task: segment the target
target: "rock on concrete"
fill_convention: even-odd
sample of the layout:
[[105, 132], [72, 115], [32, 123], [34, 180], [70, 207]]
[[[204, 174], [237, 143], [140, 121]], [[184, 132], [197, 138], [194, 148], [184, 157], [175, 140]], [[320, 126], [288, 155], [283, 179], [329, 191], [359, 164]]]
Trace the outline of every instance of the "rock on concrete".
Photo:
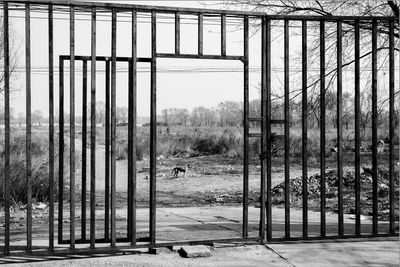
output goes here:
[[179, 254], [183, 257], [189, 258], [204, 257], [208, 257], [212, 256], [211, 251], [212, 250], [208, 247], [203, 245], [200, 245], [196, 246], [182, 246], [180, 250], [179, 249]]

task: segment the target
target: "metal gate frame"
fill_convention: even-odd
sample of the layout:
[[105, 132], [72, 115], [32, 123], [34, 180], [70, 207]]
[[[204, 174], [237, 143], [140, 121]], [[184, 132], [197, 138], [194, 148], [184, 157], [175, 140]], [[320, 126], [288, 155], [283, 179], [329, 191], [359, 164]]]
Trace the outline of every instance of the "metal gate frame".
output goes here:
[[[131, 87], [129, 91], [129, 172], [131, 178], [128, 193], [129, 212], [128, 233], [131, 248], [165, 246], [184, 243], [197, 244], [221, 241], [273, 241], [272, 237], [271, 166], [271, 124], [283, 122], [285, 131], [285, 236], [283, 240], [297, 240], [290, 236], [289, 162], [289, 21], [302, 21], [302, 105], [303, 196], [303, 239], [313, 239], [308, 236], [307, 197], [307, 27], [307, 21], [320, 21], [321, 59], [320, 75], [321, 81], [321, 121], [325, 122], [325, 22], [334, 22], [337, 26], [337, 80], [337, 114], [340, 119], [342, 115], [342, 47], [341, 34], [343, 22], [353, 22], [355, 29], [355, 81], [356, 151], [355, 156], [356, 178], [356, 216], [355, 235], [344, 235], [343, 226], [343, 157], [341, 149], [342, 143], [342, 121], [338, 119], [337, 135], [339, 148], [337, 153], [339, 214], [338, 221], [338, 235], [334, 237], [327, 237], [325, 223], [325, 152], [325, 128], [321, 126], [321, 235], [318, 239], [375, 236], [387, 235], [378, 233], [377, 206], [378, 201], [377, 165], [377, 21], [386, 21], [389, 25], [389, 45], [390, 167], [390, 227], [388, 235], [396, 234], [394, 211], [395, 190], [394, 185], [394, 138], [395, 134], [394, 115], [394, 23], [400, 20], [395, 17], [335, 16], [326, 17], [316, 16], [270, 16], [263, 13], [164, 7], [84, 2], [36, 0], [32, 1], [15, 0], [2, 2], [4, 15], [4, 36], [9, 37], [9, 6], [23, 7], [25, 11], [26, 63], [26, 92], [27, 114], [26, 140], [27, 192], [27, 251], [32, 251], [32, 207], [31, 174], [31, 106], [30, 9], [32, 5], [48, 8], [49, 60], [49, 148], [50, 213], [49, 218], [49, 250], [54, 251], [54, 91], [53, 11], [54, 7], [65, 8], [70, 15], [70, 53], [67, 57], [70, 61], [70, 73], [75, 73], [75, 60], [81, 60], [75, 53], [75, 10], [91, 13], [91, 56], [85, 59], [91, 62], [91, 110], [95, 110], [96, 80], [96, 12], [105, 11], [112, 13], [111, 50], [111, 57], [104, 59], [111, 64], [110, 111], [110, 135], [108, 140], [111, 146], [110, 168], [111, 188], [111, 235], [109, 241], [112, 248], [116, 247], [116, 208], [115, 204], [116, 180], [115, 150], [116, 122], [116, 45], [117, 12], [129, 12], [132, 16], [132, 55], [129, 74]], [[243, 61], [244, 85], [244, 121], [243, 216], [242, 238], [215, 240], [199, 240], [168, 243], [156, 242], [156, 95], [156, 59], [161, 58], [174, 58], [238, 60]], [[136, 46], [136, 20], [138, 12], [151, 14], [151, 31], [152, 41], [151, 58], [145, 59], [151, 66], [150, 174], [150, 242], [145, 244], [136, 244], [136, 238], [135, 161], [136, 124], [135, 120], [136, 106], [136, 65], [141, 59], [137, 57]], [[373, 176], [373, 232], [369, 235], [361, 235], [360, 206], [360, 81], [359, 42], [360, 23], [372, 23], [372, 154]], [[248, 38], [249, 18], [262, 20], [262, 118], [249, 118], [249, 98]], [[272, 20], [284, 20], [284, 50], [285, 54], [284, 69], [284, 116], [284, 120], [271, 120], [271, 24]], [[248, 140], [252, 137], [261, 138], [262, 152], [260, 156], [261, 164], [261, 203], [259, 237], [248, 237]], [[10, 128], [9, 39], [4, 37], [5, 127], [5, 238], [4, 251], [7, 255], [10, 251]], [[175, 14], [175, 53], [156, 53], [156, 16], [159, 13]], [[198, 54], [180, 54], [180, 14], [190, 14], [198, 17]], [[221, 53], [217, 55], [203, 55], [203, 16], [217, 16], [221, 18]], [[243, 18], [244, 24], [244, 43], [243, 56], [231, 56], [226, 54], [226, 16]], [[70, 158], [70, 178], [71, 187], [70, 217], [75, 218], [75, 160]], [[90, 249], [96, 246], [94, 218], [95, 194], [93, 190], [90, 195], [91, 216], [90, 227]], [[74, 101], [70, 101], [70, 155], [75, 153]], [[248, 133], [250, 121], [261, 122], [262, 133]], [[70, 249], [75, 250], [75, 222], [71, 219], [70, 230]], [[75, 75], [70, 75], [70, 98], [74, 99]], [[91, 130], [95, 129], [95, 115], [91, 112]], [[95, 160], [92, 153], [90, 165], [92, 171], [95, 167]], [[93, 189], [95, 184], [94, 172], [91, 171], [91, 184]], [[95, 149], [95, 142], [91, 142], [91, 152]], [[91, 141], [95, 141], [95, 136], [91, 133]], [[59, 241], [63, 242], [62, 237], [59, 232]], [[60, 111], [63, 104], [60, 97]], [[60, 143], [59, 151], [64, 152]], [[60, 60], [60, 70], [64, 67]]]

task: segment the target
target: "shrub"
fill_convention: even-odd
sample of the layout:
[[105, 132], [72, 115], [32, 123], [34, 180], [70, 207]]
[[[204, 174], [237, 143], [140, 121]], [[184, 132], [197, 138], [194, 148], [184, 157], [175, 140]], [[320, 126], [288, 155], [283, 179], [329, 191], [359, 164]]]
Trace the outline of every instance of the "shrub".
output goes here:
[[195, 137], [192, 142], [191, 149], [200, 153], [215, 154], [225, 154], [229, 152], [232, 154], [241, 155], [238, 153], [231, 153], [241, 151], [241, 149], [238, 150], [238, 148], [242, 142], [242, 138], [239, 133], [236, 133], [226, 128], [222, 133], [219, 132], [211, 133]]
[[[32, 195], [33, 201], [47, 201], [49, 198], [49, 170], [48, 151], [49, 147], [47, 135], [32, 134], [31, 160], [32, 164], [31, 175]], [[27, 190], [26, 179], [26, 151], [25, 135], [19, 134], [15, 134], [11, 136], [10, 145], [10, 193], [11, 201], [15, 203], [26, 203], [26, 194]], [[0, 172], [4, 173], [4, 161], [5, 157], [4, 144], [4, 139], [1, 140], [0, 167]], [[3, 203], [4, 200], [4, 176], [2, 176], [0, 182], [0, 198]], [[67, 173], [69, 164], [68, 163], [69, 159], [67, 152], [64, 159], [65, 161], [64, 168]], [[55, 197], [57, 197], [58, 179], [54, 179]], [[56, 178], [58, 171], [58, 160], [55, 160], [54, 172]], [[64, 150], [68, 152], [68, 144], [66, 144]], [[55, 150], [58, 146], [56, 137]]]

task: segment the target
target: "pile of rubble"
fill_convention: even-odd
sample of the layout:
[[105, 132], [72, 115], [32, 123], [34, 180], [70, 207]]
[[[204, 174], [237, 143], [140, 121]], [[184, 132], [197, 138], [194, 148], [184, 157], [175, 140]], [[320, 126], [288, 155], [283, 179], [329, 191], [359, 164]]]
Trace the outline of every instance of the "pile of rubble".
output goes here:
[[[385, 214], [389, 206], [389, 172], [388, 167], [378, 166], [378, 198], [379, 216], [385, 220]], [[370, 215], [372, 208], [372, 169], [369, 167], [363, 167], [360, 174], [361, 190], [361, 210], [364, 215]], [[343, 189], [344, 209], [345, 213], [354, 213], [355, 184], [355, 174], [354, 170], [348, 170], [343, 172]], [[338, 179], [337, 170], [325, 170], [325, 182], [326, 202], [330, 204], [326, 208], [333, 211], [337, 211]], [[319, 202], [321, 191], [321, 175], [317, 174], [307, 178], [307, 191], [310, 208], [319, 208]], [[301, 205], [303, 193], [302, 186], [302, 177], [297, 177], [290, 180], [290, 196], [291, 206]], [[280, 205], [284, 203], [285, 192], [284, 194], [285, 186], [283, 182], [272, 188], [272, 201], [274, 205]], [[395, 187], [396, 203], [398, 203], [399, 194], [398, 179], [395, 179]], [[399, 177], [397, 168], [395, 171], [395, 177]]]

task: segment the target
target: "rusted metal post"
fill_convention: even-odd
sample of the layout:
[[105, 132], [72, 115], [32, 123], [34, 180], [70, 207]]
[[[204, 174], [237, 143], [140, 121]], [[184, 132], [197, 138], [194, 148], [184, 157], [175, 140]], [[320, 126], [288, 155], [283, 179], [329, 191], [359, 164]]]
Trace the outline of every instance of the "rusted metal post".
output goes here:
[[[262, 18], [262, 44], [261, 42], [262, 50], [261, 81], [261, 105], [262, 115], [261, 113], [262, 119], [261, 130], [262, 134], [261, 143], [261, 155], [266, 151], [267, 147], [267, 141], [268, 143], [266, 128], [267, 128], [266, 123], [267, 112], [266, 111], [266, 61], [267, 63], [266, 53], [266, 49], [267, 45], [266, 40], [266, 18], [264, 15]], [[262, 155], [260, 160], [261, 168], [261, 179], [260, 202], [260, 222], [259, 235], [264, 241], [265, 237], [265, 202], [266, 198], [265, 191], [266, 187], [265, 182], [265, 174], [266, 172], [265, 159]]]
[[26, 226], [27, 230], [27, 245], [26, 250], [31, 252], [32, 248], [32, 174], [31, 149], [32, 145], [31, 138], [32, 133], [31, 132], [31, 51], [30, 28], [30, 5], [28, 2], [25, 6], [25, 51], [26, 73], [26, 175], [27, 197], [27, 216], [26, 220], [27, 224]]
[[203, 55], [203, 13], [199, 13], [198, 16], [198, 55]]
[[267, 179], [266, 183], [267, 189], [267, 201], [266, 199], [267, 204], [266, 208], [267, 224], [266, 223], [267, 231], [267, 239], [269, 242], [272, 238], [272, 183], [271, 160], [271, 99], [271, 19], [266, 18], [266, 66], [265, 70], [266, 80], [266, 111], [267, 115], [265, 119], [266, 123], [267, 154], [266, 171]]
[[110, 228], [109, 223], [110, 225], [110, 132], [110, 75], [110, 61], [106, 59], [105, 66], [105, 84], [106, 82], [105, 89], [105, 103], [106, 101], [105, 116], [105, 237], [107, 241], [109, 238]]
[[81, 165], [82, 169], [81, 172], [82, 178], [81, 176], [82, 181], [81, 190], [81, 239], [86, 241], [86, 204], [87, 182], [87, 177], [86, 165], [87, 155], [86, 151], [87, 141], [87, 62], [85, 59], [82, 63], [82, 93], [82, 148], [81, 146], [82, 154], [82, 160]]
[[390, 129], [389, 136], [390, 143], [389, 154], [389, 186], [390, 190], [389, 194], [389, 198], [390, 208], [389, 206], [390, 214], [390, 218], [389, 230], [391, 234], [395, 234], [395, 174], [394, 170], [395, 144], [395, 124], [396, 124], [395, 120], [396, 116], [395, 111], [395, 74], [394, 37], [394, 23], [392, 20], [389, 24], [389, 131]]
[[326, 237], [326, 208], [325, 210], [326, 202], [326, 198], [325, 194], [326, 190], [325, 163], [325, 145], [326, 141], [325, 134], [325, 119], [326, 115], [325, 100], [325, 42], [325, 21], [321, 20], [320, 23], [320, 163], [321, 191], [321, 196], [320, 200], [321, 204], [320, 211], [320, 233], [322, 237]]
[[131, 198], [131, 233], [130, 237], [132, 246], [136, 244], [136, 178], [136, 152], [137, 136], [136, 127], [137, 119], [136, 121], [137, 105], [137, 88], [136, 90], [137, 82], [136, 70], [137, 68], [137, 15], [136, 11], [132, 11], [132, 62], [130, 67], [131, 75], [131, 81], [132, 83], [129, 92], [129, 130], [130, 134], [128, 139], [130, 140], [130, 157], [129, 162], [130, 166], [129, 169], [130, 171], [129, 178], [131, 181], [131, 192], [130, 190]]
[[377, 118], [378, 120], [377, 103], [378, 100], [377, 95], [378, 86], [377, 79], [377, 20], [373, 18], [372, 23], [372, 173], [372, 185], [373, 201], [372, 205], [373, 219], [373, 235], [378, 235], [378, 184], [377, 157], [378, 159], [377, 150]]
[[302, 221], [303, 228], [303, 236], [305, 239], [308, 235], [308, 187], [307, 183], [308, 173], [307, 169], [308, 164], [307, 161], [308, 157], [307, 148], [307, 117], [308, 113], [307, 102], [307, 21], [303, 19], [302, 24], [302, 189], [303, 215], [303, 223]]
[[249, 23], [248, 18], [246, 15], [244, 18], [244, 62], [243, 66], [244, 76], [243, 75], [244, 83], [244, 115], [243, 119], [244, 141], [244, 153], [243, 180], [243, 227], [242, 231], [243, 237], [248, 237], [248, 195], [249, 187], [248, 183], [249, 175], [249, 116]]
[[58, 160], [59, 158], [58, 187], [58, 243], [61, 243], [63, 240], [63, 211], [64, 179], [64, 60], [59, 56], [59, 153]]
[[4, 251], [7, 255], [10, 251], [10, 185], [10, 90], [9, 77], [10, 65], [9, 50], [9, 16], [8, 3], [4, 1], [3, 6], [3, 33], [4, 65], [4, 106], [5, 142], [4, 153], [5, 151], [4, 180], [4, 188], [5, 202], [4, 206], [5, 210], [5, 240]]
[[90, 137], [90, 247], [93, 248], [95, 247], [95, 239], [96, 227], [95, 218], [96, 214], [95, 210], [96, 204], [96, 164], [96, 105], [96, 8], [92, 6], [91, 17], [91, 102], [90, 106], [91, 110], [90, 114], [91, 116], [90, 126], [91, 124]]
[[338, 184], [338, 232], [339, 236], [344, 236], [343, 205], [343, 161], [342, 138], [343, 132], [342, 117], [343, 113], [342, 96], [342, 22], [338, 20], [337, 25], [337, 162]]
[[222, 14], [221, 17], [221, 54], [222, 56], [226, 56], [226, 14]]
[[128, 193], [127, 213], [128, 217], [127, 222], [127, 236], [128, 240], [132, 241], [131, 237], [132, 235], [132, 190], [132, 143], [133, 139], [132, 132], [131, 128], [132, 128], [130, 113], [131, 113], [130, 109], [132, 108], [132, 88], [133, 78], [132, 67], [132, 63], [130, 60], [128, 63], [128, 149], [127, 154], [128, 162], [128, 175], [127, 179]]
[[54, 188], [54, 68], [53, 35], [53, 8], [52, 4], [49, 4], [48, 9], [48, 38], [49, 44], [48, 48], [49, 60], [49, 120], [49, 194], [50, 192], [49, 201], [49, 249], [50, 251], [54, 250], [54, 193], [55, 195]]
[[149, 226], [150, 234], [150, 244], [153, 245], [155, 244], [156, 236], [156, 146], [156, 128], [157, 130], [156, 123], [156, 71], [156, 12], [153, 11], [151, 14], [152, 36], [152, 49], [151, 72], [151, 88], [150, 123], [150, 228]]
[[284, 139], [285, 159], [285, 176], [284, 180], [285, 186], [285, 238], [288, 239], [290, 238], [290, 149], [290, 142], [289, 137], [290, 133], [289, 126], [289, 118], [290, 120], [289, 111], [289, 81], [290, 74], [289, 71], [289, 21], [284, 19], [284, 121], [285, 119], [284, 127], [285, 141]]
[[355, 232], [358, 237], [361, 233], [360, 206], [361, 180], [360, 179], [360, 110], [361, 112], [360, 105], [360, 21], [356, 19], [355, 24], [355, 71], [354, 75], [355, 79], [355, 128], [355, 188], [355, 211], [356, 217]]
[[111, 47], [112, 51], [111, 72], [111, 246], [115, 248], [116, 242], [116, 159], [115, 155], [116, 147], [116, 56], [117, 42], [116, 38], [117, 16], [116, 10], [114, 7], [112, 10], [112, 38]]
[[175, 13], [175, 54], [180, 54], [180, 13], [176, 12]]
[[70, 126], [70, 248], [75, 250], [75, 7], [71, 5], [70, 10], [70, 122], [69, 120]]

